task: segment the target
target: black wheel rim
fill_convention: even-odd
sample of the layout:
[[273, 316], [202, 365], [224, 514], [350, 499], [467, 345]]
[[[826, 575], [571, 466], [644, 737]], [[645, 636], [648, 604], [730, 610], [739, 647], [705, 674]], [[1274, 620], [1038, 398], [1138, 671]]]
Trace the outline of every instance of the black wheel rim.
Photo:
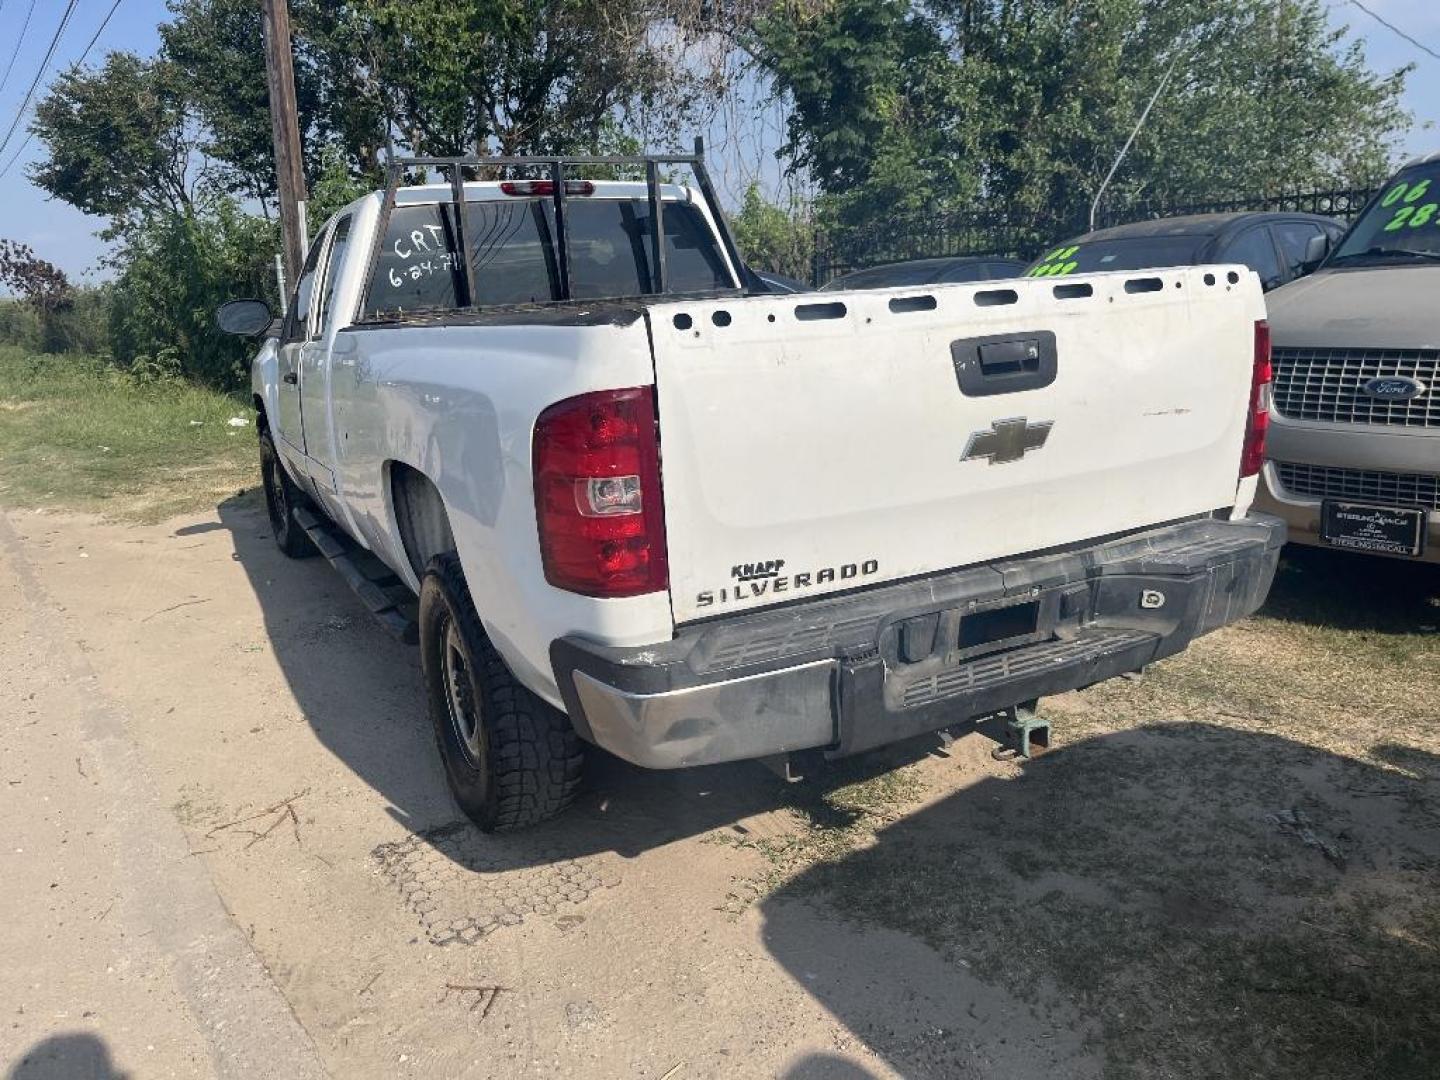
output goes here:
[[454, 618], [446, 618], [441, 629], [439, 645], [441, 650], [440, 667], [448, 717], [458, 748], [468, 764], [475, 769], [480, 769], [483, 761], [483, 732], [481, 710], [475, 694], [470, 660]]
[[282, 538], [289, 521], [289, 506], [278, 456], [272, 454], [268, 462], [266, 490], [267, 507], [272, 526], [277, 536]]

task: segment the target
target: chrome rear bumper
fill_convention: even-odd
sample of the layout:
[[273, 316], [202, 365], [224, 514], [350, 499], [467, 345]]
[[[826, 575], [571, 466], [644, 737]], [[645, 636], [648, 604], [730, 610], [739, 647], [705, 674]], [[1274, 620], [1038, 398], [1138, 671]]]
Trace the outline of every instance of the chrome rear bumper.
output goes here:
[[[615, 648], [566, 637], [553, 643], [550, 655], [567, 709], [581, 736], [638, 765], [663, 769], [753, 758], [817, 747], [841, 757], [1043, 696], [1090, 685], [1183, 650], [1193, 638], [1254, 612], [1267, 595], [1286, 533], [1283, 521], [1256, 515], [1236, 522], [1207, 518], [1171, 525], [1062, 552], [1043, 554], [684, 627], [672, 642], [641, 648]], [[1024, 632], [988, 644], [962, 646], [961, 625], [1009, 610], [996, 624], [1016, 622]]]

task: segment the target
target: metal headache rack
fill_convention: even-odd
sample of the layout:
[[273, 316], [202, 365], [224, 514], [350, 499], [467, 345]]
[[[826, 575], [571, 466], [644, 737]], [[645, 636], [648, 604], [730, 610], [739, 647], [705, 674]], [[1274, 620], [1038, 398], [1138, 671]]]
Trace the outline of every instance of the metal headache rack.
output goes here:
[[554, 241], [560, 302], [572, 300], [567, 215], [568, 183], [585, 179], [569, 172], [573, 166], [630, 166], [645, 170], [651, 225], [651, 294], [665, 294], [667, 282], [665, 236], [660, 168], [669, 164], [690, 166], [725, 251], [742, 283], [746, 274], [739, 252], [721, 209], [703, 159], [703, 139], [696, 137], [692, 154], [521, 156], [396, 157], [389, 159], [382, 205], [365, 285], [366, 304], [397, 198], [408, 170], [420, 168], [441, 170], [447, 177], [451, 193], [457, 261], [463, 261], [463, 275], [456, 278], [456, 311], [474, 308], [477, 294], [475, 267], [468, 242], [464, 189], [466, 169], [510, 168], [547, 170], [555, 221]]

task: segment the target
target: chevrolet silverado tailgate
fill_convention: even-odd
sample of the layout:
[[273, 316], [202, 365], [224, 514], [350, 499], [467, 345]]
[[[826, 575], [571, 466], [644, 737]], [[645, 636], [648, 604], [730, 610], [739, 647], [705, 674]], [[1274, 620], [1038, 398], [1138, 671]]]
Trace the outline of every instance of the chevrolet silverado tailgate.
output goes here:
[[1258, 281], [1244, 269], [1201, 267], [1065, 278], [667, 303], [648, 310], [658, 396], [672, 603], [678, 623], [1060, 546], [1234, 505], [1254, 354], [1254, 323], [1265, 316]]

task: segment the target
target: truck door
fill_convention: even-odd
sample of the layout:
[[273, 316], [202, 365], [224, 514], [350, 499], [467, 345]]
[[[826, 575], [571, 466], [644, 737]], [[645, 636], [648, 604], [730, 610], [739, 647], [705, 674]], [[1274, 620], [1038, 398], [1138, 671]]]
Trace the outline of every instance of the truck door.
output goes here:
[[315, 292], [312, 334], [299, 350], [302, 425], [305, 432], [305, 448], [316, 483], [324, 489], [333, 490], [335, 457], [331, 438], [329, 376], [334, 331], [339, 322], [336, 306], [336, 291], [341, 276], [353, 215], [345, 214], [335, 222], [323, 262], [319, 285]]
[[294, 291], [282, 330], [278, 353], [279, 384], [278, 389], [279, 414], [275, 428], [280, 438], [302, 461], [306, 446], [301, 407], [301, 353], [310, 339], [313, 320], [312, 304], [316, 271], [325, 238], [323, 232], [312, 243]]

